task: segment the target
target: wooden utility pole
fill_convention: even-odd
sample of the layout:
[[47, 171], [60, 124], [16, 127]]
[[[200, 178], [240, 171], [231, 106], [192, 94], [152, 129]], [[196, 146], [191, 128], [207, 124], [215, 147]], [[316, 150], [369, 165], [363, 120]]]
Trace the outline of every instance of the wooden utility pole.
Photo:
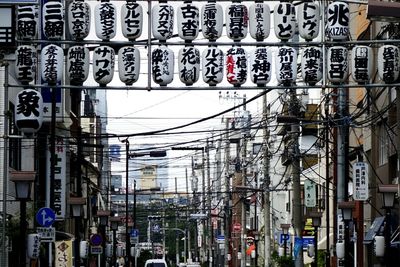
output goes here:
[[264, 185], [264, 231], [265, 235], [264, 236], [265, 240], [264, 245], [264, 267], [270, 267], [271, 249], [271, 224], [270, 217], [271, 212], [270, 191], [270, 176], [269, 172], [270, 167], [269, 146], [269, 140], [268, 117], [270, 112], [270, 108], [267, 102], [267, 95], [266, 92], [263, 96], [263, 145], [263, 163]]

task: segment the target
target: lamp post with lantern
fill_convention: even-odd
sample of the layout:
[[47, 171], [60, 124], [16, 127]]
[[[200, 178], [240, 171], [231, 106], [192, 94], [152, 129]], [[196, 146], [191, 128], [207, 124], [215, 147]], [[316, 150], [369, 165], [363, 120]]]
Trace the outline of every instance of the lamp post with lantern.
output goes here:
[[394, 207], [395, 203], [395, 197], [397, 192], [398, 194], [399, 189], [398, 185], [394, 184], [387, 184], [385, 185], [379, 185], [378, 188], [378, 192], [383, 194], [382, 195], [382, 206], [385, 210], [385, 226], [384, 230], [385, 242], [385, 255], [384, 253], [385, 263], [388, 265], [390, 262], [390, 251], [391, 243], [390, 239], [391, 235], [391, 209]]
[[350, 266], [352, 266], [352, 262], [350, 259], [350, 241], [349, 224], [350, 222], [353, 218], [352, 213], [355, 206], [355, 202], [353, 201], [346, 201], [344, 202], [339, 202], [337, 206], [338, 208], [341, 212], [343, 221], [344, 221], [344, 247], [340, 245], [338, 246], [339, 242], [337, 245], [337, 253], [344, 254], [344, 262]]
[[[111, 213], [109, 210], [98, 210], [97, 212], [97, 216], [99, 219], [100, 232], [103, 239], [102, 240], [102, 246], [104, 250], [105, 248], [105, 231], [106, 227], [108, 224], [108, 219]], [[104, 252], [102, 255], [101, 266], [104, 267], [106, 266], [106, 258], [104, 254]]]
[[314, 266], [317, 267], [318, 265], [318, 229], [321, 225], [322, 212], [313, 211], [309, 213], [309, 216], [312, 220], [312, 224], [314, 228], [314, 239], [315, 247], [314, 262]]
[[26, 220], [26, 203], [30, 198], [32, 183], [35, 179], [36, 175], [36, 171], [10, 171], [10, 181], [14, 182], [15, 186], [16, 199], [20, 201], [20, 240], [20, 247], [19, 266], [26, 266], [26, 233], [27, 229]]
[[86, 203], [86, 198], [82, 197], [70, 197], [69, 199], [69, 203], [71, 207], [71, 211], [72, 215], [75, 219], [75, 242], [74, 240], [75, 246], [74, 245], [75, 251], [75, 256], [74, 258], [75, 266], [80, 266], [80, 244], [81, 238], [80, 233], [81, 223], [80, 219], [82, 212], [84, 203], [85, 205]]
[[121, 221], [121, 218], [117, 216], [110, 218], [110, 223], [111, 229], [113, 233], [113, 239], [112, 241], [113, 243], [112, 248], [113, 246], [112, 262], [112, 266], [116, 266], [116, 232]]
[[287, 255], [287, 240], [289, 237], [289, 229], [291, 225], [289, 224], [281, 224], [281, 228], [284, 236], [284, 255], [285, 259]]

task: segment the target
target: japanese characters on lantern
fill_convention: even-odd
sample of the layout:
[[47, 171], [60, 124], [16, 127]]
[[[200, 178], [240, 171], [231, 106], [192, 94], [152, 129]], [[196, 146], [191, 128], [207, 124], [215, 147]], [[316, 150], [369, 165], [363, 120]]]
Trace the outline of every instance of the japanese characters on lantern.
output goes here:
[[400, 68], [399, 67], [399, 47], [392, 45], [382, 45], [378, 50], [378, 74], [382, 81], [386, 83], [393, 83], [398, 80]]
[[152, 9], [152, 32], [154, 37], [158, 40], [164, 41], [172, 37], [173, 32], [174, 20], [174, 10], [172, 6], [166, 3], [161, 3], [157, 5], [155, 5]]
[[25, 133], [32, 133], [37, 132], [40, 128], [42, 124], [43, 120], [43, 101], [41, 93], [35, 90], [31, 89], [25, 89], [17, 94], [15, 101], [15, 119], [17, 128], [21, 131]]
[[20, 45], [22, 46], [18, 46], [15, 52], [16, 61], [15, 62], [15, 72], [17, 80], [18, 80], [23, 83], [28, 83], [34, 80], [35, 79], [37, 59], [37, 55], [36, 50], [34, 46], [26, 45]]
[[203, 51], [202, 56], [202, 73], [203, 81], [211, 86], [214, 86], [223, 81], [224, 61], [224, 55], [222, 50], [216, 47], [209, 47]]
[[293, 47], [283, 46], [278, 49], [276, 61], [276, 77], [279, 83], [286, 85], [286, 84], [290, 85], [292, 83], [296, 81], [297, 71], [297, 53], [295, 49]]
[[180, 81], [187, 85], [191, 85], [197, 81], [199, 77], [200, 67], [200, 53], [198, 49], [193, 47], [184, 47], [179, 50], [178, 59], [179, 75]]
[[139, 77], [140, 69], [140, 54], [138, 49], [132, 46], [127, 46], [121, 48], [118, 53], [118, 63], [119, 77], [121, 81], [127, 85], [131, 85], [137, 81]]
[[143, 10], [142, 6], [138, 3], [134, 2], [128, 2], [121, 7], [121, 20], [122, 32], [124, 37], [130, 40], [134, 40], [140, 37], [142, 33], [143, 17]]
[[186, 40], [194, 40], [198, 36], [199, 30], [199, 10], [197, 7], [190, 3], [183, 3], [185, 4], [179, 6], [177, 12], [178, 34], [181, 39]]
[[72, 85], [80, 85], [87, 80], [89, 74], [90, 58], [89, 49], [83, 46], [71, 46], [68, 50], [66, 61], [66, 72], [67, 78]]
[[322, 79], [323, 65], [323, 55], [321, 47], [310, 46], [312, 47], [306, 47], [302, 50], [301, 65], [301, 69], [303, 81], [308, 84], [313, 85], [317, 83]]
[[73, 39], [81, 40], [85, 38], [89, 35], [90, 29], [90, 25], [91, 13], [89, 4], [83, 1], [73, 1], [68, 7], [68, 28], [70, 34]]
[[346, 47], [338, 46], [333, 46], [328, 49], [327, 54], [327, 79], [334, 83], [342, 83], [346, 81], [348, 77], [348, 51]]
[[246, 52], [243, 48], [239, 47], [232, 47], [227, 51], [226, 64], [226, 74], [227, 80], [230, 84], [235, 85], [240, 85], [245, 83], [247, 79], [247, 73], [248, 69], [247, 64], [247, 56]]
[[202, 28], [202, 33], [204, 37], [210, 40], [217, 40], [220, 36], [221, 38], [223, 27], [223, 13], [224, 15], [223, 9], [221, 5], [216, 3], [208, 3], [203, 6], [201, 10]]
[[288, 40], [292, 38], [294, 36], [295, 32], [296, 22], [295, 11], [295, 7], [293, 4], [286, 2], [282, 2], [278, 4], [277, 4], [274, 9], [274, 30], [276, 37], [282, 40]]
[[350, 17], [348, 4], [343, 2], [335, 1], [328, 5], [327, 14], [327, 33], [329, 37], [333, 40], [344, 40], [348, 38], [349, 32], [349, 19]]
[[233, 40], [240, 40], [244, 39], [247, 35], [248, 27], [248, 11], [246, 6], [242, 4], [238, 4], [236, 3], [229, 5], [226, 9], [226, 27], [227, 37]]
[[311, 40], [317, 37], [319, 33], [320, 21], [320, 14], [319, 5], [314, 2], [305, 2], [299, 5], [298, 12], [298, 23], [299, 35], [306, 40]]
[[107, 2], [101, 2], [95, 6], [95, 22], [96, 36], [100, 39], [105, 40], [109, 40], [115, 37], [116, 33], [116, 22], [117, 12], [116, 7], [113, 3]]
[[271, 78], [272, 64], [272, 54], [270, 49], [265, 47], [260, 47], [252, 51], [250, 55], [250, 60], [249, 64], [251, 81], [258, 85], [264, 85], [270, 82]]
[[22, 5], [17, 7], [17, 12], [16, 31], [17, 35], [20, 39], [27, 40], [31, 40], [35, 38], [37, 34], [37, 10], [35, 6], [33, 5]]
[[114, 49], [108, 46], [99, 46], [94, 49], [93, 54], [93, 72], [94, 80], [102, 86], [107, 84], [112, 81], [114, 75], [115, 53]]
[[152, 70], [153, 78], [154, 82], [160, 85], [164, 86], [172, 82], [174, 74], [174, 54], [172, 50], [165, 46], [160, 46], [152, 51]]
[[249, 11], [249, 28], [250, 36], [256, 40], [263, 40], [267, 38], [269, 36], [270, 32], [270, 9], [268, 4], [260, 3], [255, 3], [250, 6]]
[[351, 61], [352, 77], [356, 82], [361, 83], [367, 83], [372, 78], [373, 58], [373, 52], [371, 47], [365, 46], [360, 46], [355, 46], [352, 50]]
[[41, 76], [44, 81], [50, 84], [55, 84], [61, 81], [63, 71], [63, 67], [64, 61], [63, 63], [64, 56], [63, 49], [57, 45], [51, 44], [44, 47], [41, 52]]
[[64, 7], [61, 1], [49, 1], [43, 5], [42, 26], [43, 33], [46, 38], [52, 40], [58, 40], [64, 37]]

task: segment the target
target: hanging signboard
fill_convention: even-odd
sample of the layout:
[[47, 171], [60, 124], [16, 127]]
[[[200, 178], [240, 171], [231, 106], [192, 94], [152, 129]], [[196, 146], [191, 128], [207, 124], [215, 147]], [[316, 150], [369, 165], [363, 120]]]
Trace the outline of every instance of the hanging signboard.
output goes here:
[[59, 241], [55, 242], [55, 266], [72, 267], [73, 265], [73, 242], [70, 240], [66, 240], [62, 241]]
[[[50, 188], [51, 166], [51, 160], [50, 145], [48, 145], [48, 149], [46, 151], [46, 160], [47, 162], [46, 167], [47, 171], [46, 188], [46, 206], [51, 207], [50, 198], [50, 191], [53, 191], [54, 197], [53, 203], [54, 211], [56, 216], [56, 220], [64, 220], [65, 216], [66, 206], [66, 154], [67, 146], [64, 137], [60, 136], [57, 136], [55, 142], [55, 154], [56, 160], [54, 168], [55, 168], [54, 180], [53, 182], [54, 188]], [[50, 144], [50, 138], [47, 143]]]
[[307, 179], [307, 180], [304, 181], [304, 196], [305, 206], [308, 207], [316, 207], [317, 205], [317, 187], [315, 182]]
[[357, 162], [353, 164], [353, 190], [354, 188], [353, 196], [354, 200], [365, 201], [369, 198], [369, 190], [368, 181], [369, 183], [368, 174], [368, 164], [364, 162]]

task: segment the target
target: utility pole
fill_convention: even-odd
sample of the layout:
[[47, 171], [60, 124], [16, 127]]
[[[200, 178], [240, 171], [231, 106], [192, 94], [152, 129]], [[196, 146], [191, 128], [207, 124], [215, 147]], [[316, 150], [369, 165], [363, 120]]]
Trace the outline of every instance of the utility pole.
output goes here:
[[[295, 258], [295, 267], [302, 267], [304, 264], [303, 258], [302, 241], [303, 219], [303, 208], [301, 204], [301, 194], [300, 171], [300, 156], [299, 141], [300, 127], [298, 122], [291, 123], [291, 132], [290, 132], [292, 143], [292, 184], [293, 196], [292, 200], [293, 212], [293, 223], [295, 234], [295, 247], [296, 245], [296, 238], [301, 245]], [[296, 89], [290, 89], [289, 114], [291, 116], [298, 119], [300, 111], [300, 105], [296, 95]]]
[[264, 251], [264, 267], [269, 267], [270, 265], [271, 249], [270, 251], [271, 245], [271, 227], [270, 216], [271, 212], [270, 191], [270, 171], [269, 142], [269, 135], [270, 135], [268, 127], [268, 118], [270, 111], [270, 107], [267, 103], [267, 96], [266, 92], [263, 96], [263, 123], [264, 121], [263, 128], [263, 144], [264, 142], [263, 157], [264, 161], [263, 162], [264, 184], [264, 230], [265, 234]]
[[213, 230], [212, 215], [211, 210], [212, 212], [211, 201], [211, 184], [210, 163], [210, 154], [209, 150], [210, 150], [209, 140], [207, 137], [206, 144], [206, 148], [207, 178], [207, 208], [209, 213], [208, 222], [208, 233], [207, 238], [208, 236], [208, 243], [207, 241], [209, 254], [208, 258], [209, 262], [209, 266], [211, 267], [213, 266], [214, 258], [213, 251], [214, 253], [213, 247], [214, 249], [214, 237]]
[[230, 120], [226, 119], [225, 150], [225, 170], [226, 176], [225, 174], [226, 179], [225, 184], [225, 210], [224, 214], [225, 230], [225, 267], [229, 267], [232, 259], [232, 253], [230, 245], [231, 243], [231, 211], [230, 202], [231, 198], [230, 193], [230, 176], [231, 176], [229, 168], [230, 164], [230, 154], [229, 129], [229, 121]]
[[[189, 263], [192, 262], [191, 253], [191, 237], [190, 228], [190, 224], [186, 227], [185, 231], [186, 233], [185, 238], [187, 238], [187, 251], [188, 255], [184, 257], [186, 259], [187, 256], [187, 262], [185, 259], [185, 263]], [[185, 170], [186, 188], [187, 203], [188, 207], [190, 202], [189, 194], [188, 177], [188, 172], [186, 167]], [[189, 211], [187, 207], [186, 210], [186, 218], [189, 218]]]
[[[247, 164], [246, 160], [247, 154], [247, 121], [248, 118], [245, 117], [246, 113], [246, 97], [244, 94], [243, 101], [243, 115], [241, 119], [242, 120], [241, 124], [242, 130], [241, 128], [242, 138], [242, 161], [241, 165], [242, 175], [242, 186], [246, 188], [247, 182]], [[246, 195], [240, 199], [242, 200], [241, 207], [241, 222], [242, 226], [241, 243], [241, 267], [246, 267], [246, 238], [247, 234], [246, 221]]]

